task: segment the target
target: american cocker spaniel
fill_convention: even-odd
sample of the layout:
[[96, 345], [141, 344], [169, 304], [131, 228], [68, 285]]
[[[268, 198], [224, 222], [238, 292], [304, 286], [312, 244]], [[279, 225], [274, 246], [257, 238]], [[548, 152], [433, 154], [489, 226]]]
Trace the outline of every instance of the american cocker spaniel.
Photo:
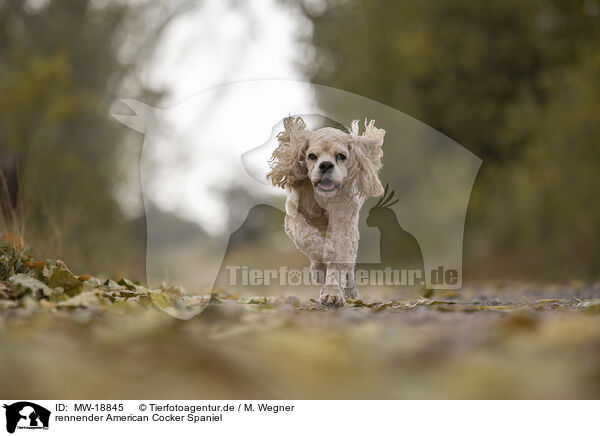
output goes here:
[[311, 131], [307, 129], [304, 120], [299, 117], [284, 118], [284, 131], [278, 134], [279, 144], [270, 161], [272, 170], [266, 175], [273, 185], [287, 190], [285, 230], [300, 251], [310, 259], [313, 280], [321, 284], [320, 301], [323, 306], [342, 307], [347, 299], [356, 299], [358, 295], [355, 282], [354, 269], [359, 244], [359, 212], [366, 198], [382, 195], [384, 190], [378, 176], [383, 153], [382, 148], [385, 130], [376, 128], [373, 121], [365, 124], [365, 132], [359, 135], [359, 123], [355, 120], [348, 132], [329, 127]]

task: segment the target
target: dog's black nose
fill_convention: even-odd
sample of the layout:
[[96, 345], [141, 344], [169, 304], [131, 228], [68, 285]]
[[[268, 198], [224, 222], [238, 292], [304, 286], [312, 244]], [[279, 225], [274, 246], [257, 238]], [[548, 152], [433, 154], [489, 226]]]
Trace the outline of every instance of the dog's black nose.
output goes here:
[[328, 161], [324, 161], [320, 163], [319, 168], [322, 172], [324, 172], [334, 167], [334, 165], [332, 162]]

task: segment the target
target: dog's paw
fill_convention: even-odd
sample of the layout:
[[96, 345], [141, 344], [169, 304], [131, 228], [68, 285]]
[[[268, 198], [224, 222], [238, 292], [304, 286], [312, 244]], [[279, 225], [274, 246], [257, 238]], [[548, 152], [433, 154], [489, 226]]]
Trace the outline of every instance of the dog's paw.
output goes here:
[[358, 298], [358, 294], [357, 290], [355, 286], [347, 288], [346, 287], [344, 291], [345, 299], [356, 299]]
[[320, 296], [320, 303], [324, 306], [336, 308], [341, 307], [345, 305], [345, 299], [343, 294], [339, 288], [334, 286], [325, 286], [321, 289]]

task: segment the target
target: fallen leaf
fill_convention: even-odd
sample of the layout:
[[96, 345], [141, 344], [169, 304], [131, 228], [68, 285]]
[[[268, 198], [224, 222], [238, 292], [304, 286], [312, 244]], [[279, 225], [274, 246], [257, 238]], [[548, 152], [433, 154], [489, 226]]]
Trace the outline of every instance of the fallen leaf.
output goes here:
[[53, 273], [49, 279], [48, 284], [50, 287], [55, 288], [61, 287], [67, 295], [72, 296], [76, 295], [80, 290], [82, 285], [80, 281], [69, 271], [64, 269], [56, 269]]
[[49, 297], [55, 292], [57, 292], [42, 282], [23, 273], [11, 276], [8, 281], [9, 286], [15, 296], [19, 297], [25, 294], [29, 291], [33, 294], [41, 292], [43, 296]]
[[62, 301], [56, 303], [57, 306], [64, 307], [95, 307], [102, 303], [101, 299], [93, 292], [82, 292], [66, 300]]
[[35, 262], [33, 261], [23, 261], [24, 265], [29, 268], [34, 268], [43, 271], [43, 270], [45, 266], [44, 262], [40, 261]]

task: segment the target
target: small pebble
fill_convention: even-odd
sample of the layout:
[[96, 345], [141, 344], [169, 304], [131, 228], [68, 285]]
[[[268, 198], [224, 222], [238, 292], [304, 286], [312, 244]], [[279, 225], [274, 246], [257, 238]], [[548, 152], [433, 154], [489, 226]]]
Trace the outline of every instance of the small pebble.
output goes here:
[[290, 304], [296, 307], [300, 305], [300, 303], [299, 299], [295, 296], [289, 296], [285, 298], [285, 303]]

